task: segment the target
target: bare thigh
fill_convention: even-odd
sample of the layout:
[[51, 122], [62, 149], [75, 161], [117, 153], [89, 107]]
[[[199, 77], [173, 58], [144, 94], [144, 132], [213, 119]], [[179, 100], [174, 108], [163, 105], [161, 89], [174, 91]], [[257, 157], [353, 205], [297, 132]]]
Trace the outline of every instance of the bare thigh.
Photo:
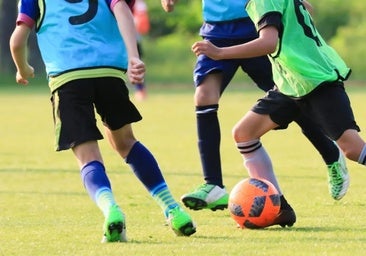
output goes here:
[[252, 111], [248, 111], [244, 117], [237, 122], [232, 131], [235, 142], [241, 142], [250, 141], [256, 139], [258, 139], [266, 133], [275, 128], [279, 126], [272, 121], [269, 115], [258, 114]]

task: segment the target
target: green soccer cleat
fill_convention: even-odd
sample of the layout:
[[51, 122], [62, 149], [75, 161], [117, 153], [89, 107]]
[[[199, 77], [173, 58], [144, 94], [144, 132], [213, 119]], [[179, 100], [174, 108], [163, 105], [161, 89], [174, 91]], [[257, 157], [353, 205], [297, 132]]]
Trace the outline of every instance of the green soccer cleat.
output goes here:
[[339, 157], [338, 161], [333, 163], [333, 164], [327, 166], [328, 168], [328, 184], [329, 192], [332, 198], [336, 200], [339, 200], [344, 197], [347, 192], [349, 185], [349, 179], [350, 181], [348, 170], [347, 168], [345, 159], [341, 151], [339, 151]]
[[349, 176], [346, 163], [346, 160], [343, 155], [342, 151], [341, 151], [336, 143], [333, 143], [338, 147], [339, 151], [339, 156], [338, 161], [330, 165], [328, 165], [328, 184], [329, 192], [333, 199], [338, 200], [342, 199], [346, 194], [349, 186]]
[[178, 206], [174, 208], [169, 210], [168, 213], [167, 221], [172, 230], [176, 233], [177, 236], [189, 236], [195, 233], [196, 231], [196, 227], [188, 213], [187, 213], [180, 207]]
[[222, 188], [216, 185], [210, 184], [204, 184], [199, 186], [196, 190], [190, 193], [183, 195], [181, 199], [185, 206], [192, 210], [196, 210], [209, 209], [213, 211], [219, 210], [223, 210], [228, 207], [228, 203], [229, 195], [224, 188]]
[[103, 228], [104, 232], [104, 234], [101, 242], [103, 243], [112, 242], [127, 242], [126, 232], [125, 219], [124, 215], [118, 205], [114, 205], [110, 207], [108, 216], [105, 220]]

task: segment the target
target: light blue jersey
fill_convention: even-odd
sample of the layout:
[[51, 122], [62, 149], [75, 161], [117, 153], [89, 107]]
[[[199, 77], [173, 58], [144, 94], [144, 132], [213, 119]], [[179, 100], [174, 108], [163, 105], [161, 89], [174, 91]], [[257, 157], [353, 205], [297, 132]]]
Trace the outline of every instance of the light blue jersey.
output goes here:
[[[50, 77], [58, 75], [76, 69], [85, 69], [107, 67], [112, 67], [118, 69], [127, 69], [127, 55], [124, 43], [119, 32], [116, 21], [106, 1], [84, 1], [72, 3], [65, 1], [46, 0], [40, 6], [40, 18], [37, 27], [38, 42], [40, 47], [42, 56], [46, 66], [47, 72]], [[46, 8], [49, 4], [53, 8]], [[71, 33], [74, 37], [69, 37]]]
[[205, 38], [218, 39], [253, 39], [257, 37], [257, 32], [253, 23], [246, 12], [244, 2], [237, 0], [202, 0], [202, 10], [204, 22], [200, 29], [200, 35]]
[[248, 17], [248, 15], [245, 10], [245, 1], [235, 0], [202, 0], [203, 18], [205, 22], [213, 23], [218, 22], [223, 22], [241, 19]]

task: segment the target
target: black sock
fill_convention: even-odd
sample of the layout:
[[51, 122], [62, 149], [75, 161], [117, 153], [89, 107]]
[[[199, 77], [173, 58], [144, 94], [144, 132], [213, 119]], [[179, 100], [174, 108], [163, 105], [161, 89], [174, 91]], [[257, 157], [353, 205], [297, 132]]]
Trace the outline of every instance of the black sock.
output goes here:
[[213, 105], [196, 107], [196, 113], [198, 140], [198, 145], [203, 172], [204, 178], [207, 184], [214, 184], [223, 187], [222, 172], [221, 167], [220, 144], [221, 138], [219, 122], [217, 114], [218, 106], [217, 104]]

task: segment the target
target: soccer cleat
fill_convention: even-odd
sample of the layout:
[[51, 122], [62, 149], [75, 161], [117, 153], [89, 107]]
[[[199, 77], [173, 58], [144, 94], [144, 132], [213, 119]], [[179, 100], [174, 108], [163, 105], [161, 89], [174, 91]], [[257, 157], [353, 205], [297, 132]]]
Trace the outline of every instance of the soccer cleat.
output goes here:
[[339, 200], [344, 197], [347, 192], [349, 185], [349, 179], [350, 181], [349, 174], [347, 168], [345, 159], [340, 150], [339, 153], [339, 157], [338, 161], [333, 163], [333, 164], [327, 166], [328, 168], [328, 184], [329, 192], [332, 198], [336, 200]]
[[284, 228], [287, 226], [291, 228], [296, 221], [296, 215], [293, 209], [292, 208], [290, 209], [281, 209], [277, 216], [272, 225], [279, 225]]
[[103, 228], [104, 232], [104, 234], [101, 242], [103, 243], [112, 242], [127, 242], [126, 231], [125, 219], [124, 215], [118, 205], [114, 205], [110, 207], [108, 216], [105, 220]]
[[178, 206], [174, 208], [169, 210], [168, 213], [167, 221], [172, 230], [176, 233], [177, 236], [189, 236], [195, 233], [196, 231], [196, 227], [188, 213], [187, 213], [180, 207]]
[[222, 188], [216, 185], [210, 184], [203, 184], [197, 188], [197, 189], [190, 193], [183, 195], [181, 199], [185, 206], [192, 210], [196, 210], [209, 209], [213, 211], [219, 210], [223, 210], [228, 207], [228, 203], [229, 195], [224, 188]]
[[281, 207], [279, 212], [272, 224], [269, 226], [278, 225], [279, 225], [284, 228], [287, 226], [291, 228], [296, 221], [296, 216], [295, 212], [291, 206], [287, 203], [286, 199], [282, 196], [280, 197], [281, 203]]

